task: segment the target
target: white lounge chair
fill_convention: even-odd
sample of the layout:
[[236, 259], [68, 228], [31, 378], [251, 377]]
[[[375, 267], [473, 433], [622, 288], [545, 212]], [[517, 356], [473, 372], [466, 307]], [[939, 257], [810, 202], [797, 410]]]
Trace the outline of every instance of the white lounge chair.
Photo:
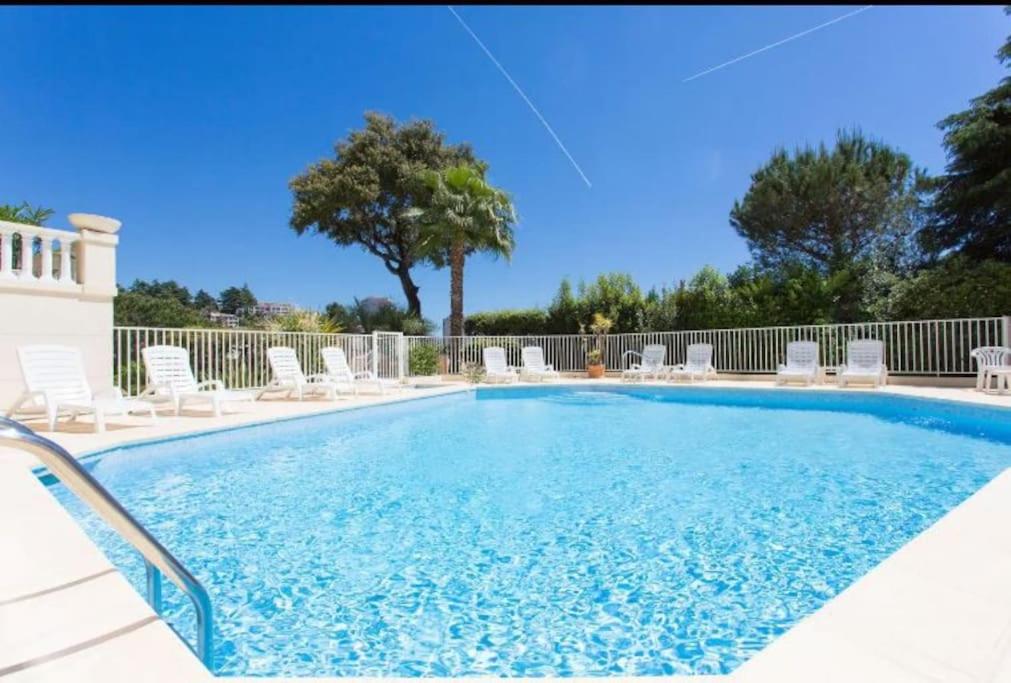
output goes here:
[[485, 381], [491, 383], [505, 383], [514, 382], [519, 378], [515, 368], [508, 365], [504, 348], [500, 347], [487, 347], [483, 349], [483, 360], [486, 373], [485, 376]]
[[302, 369], [295, 350], [290, 347], [277, 346], [268, 348], [267, 353], [268, 359], [272, 372], [272, 379], [260, 392], [261, 397], [264, 393], [276, 391], [286, 391], [289, 397], [294, 396], [301, 402], [306, 396], [315, 395], [323, 395], [330, 400], [335, 400], [337, 396], [337, 383], [324, 373], [305, 375]]
[[1011, 370], [1008, 364], [1011, 359], [1011, 348], [1000, 346], [988, 346], [972, 349], [969, 356], [976, 361], [977, 369], [977, 378], [976, 389], [982, 391], [989, 391], [991, 380], [997, 378], [997, 390], [1001, 389], [1002, 380], [1007, 383], [1007, 373]]
[[666, 346], [662, 344], [651, 344], [644, 347], [641, 354], [634, 351], [628, 351], [623, 355], [639, 357], [639, 362], [634, 362], [622, 372], [622, 381], [641, 381], [648, 378], [658, 380], [668, 375], [670, 367], [664, 364], [666, 356]]
[[821, 371], [819, 364], [819, 344], [811, 341], [795, 341], [788, 343], [786, 351], [786, 363], [778, 366], [776, 384], [781, 385], [791, 381], [801, 381], [810, 386], [819, 380]]
[[522, 349], [522, 361], [523, 365], [520, 371], [520, 378], [529, 381], [543, 381], [551, 379], [559, 379], [560, 375], [553, 367], [553, 365], [545, 363], [543, 349], [537, 346], [529, 346]]
[[321, 351], [327, 376], [337, 385], [338, 389], [347, 388], [352, 394], [357, 394], [360, 387], [373, 386], [379, 394], [383, 394], [387, 388], [399, 388], [399, 383], [393, 380], [386, 380], [377, 377], [370, 371], [355, 371], [350, 367], [344, 350], [340, 347], [324, 347]]
[[58, 416], [69, 414], [71, 420], [75, 420], [79, 415], [94, 414], [94, 431], [105, 432], [106, 417], [112, 415], [125, 415], [131, 412], [145, 412], [155, 419], [155, 407], [148, 401], [124, 398], [120, 389], [116, 387], [95, 393], [91, 389], [87, 379], [80, 350], [74, 347], [55, 345], [34, 345], [17, 348], [18, 358], [26, 390], [17, 400], [6, 414], [10, 417], [42, 414], [46, 417], [49, 430], [56, 431]]
[[837, 373], [837, 382], [840, 387], [845, 387], [849, 382], [856, 381], [871, 382], [876, 388], [887, 384], [887, 370], [884, 360], [884, 344], [879, 340], [850, 340], [847, 345], [847, 364], [839, 366]]
[[221, 380], [215, 379], [198, 382], [193, 374], [187, 349], [180, 347], [165, 345], [146, 346], [142, 351], [142, 357], [147, 373], [148, 385], [140, 397], [155, 402], [167, 402], [171, 404], [176, 415], [180, 414], [185, 404], [209, 404], [215, 417], [221, 417], [224, 404], [255, 400], [256, 396], [253, 392], [228, 390]]
[[703, 381], [711, 377], [715, 378], [717, 374], [712, 362], [713, 348], [711, 344], [700, 343], [689, 345], [686, 351], [686, 362], [675, 366], [668, 373], [670, 379], [682, 379], [686, 378], [693, 382], [697, 377]]

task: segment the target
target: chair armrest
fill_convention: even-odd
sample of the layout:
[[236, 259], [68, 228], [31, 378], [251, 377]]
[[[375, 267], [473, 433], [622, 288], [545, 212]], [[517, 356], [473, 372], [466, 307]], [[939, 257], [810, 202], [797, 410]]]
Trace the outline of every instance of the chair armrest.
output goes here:
[[777, 372], [781, 372], [787, 369], [787, 365], [783, 364], [779, 364], [778, 363]]
[[545, 370], [550, 372], [554, 372], [555, 371], [553, 365], [554, 364], [546, 364], [545, 366]]
[[309, 375], [305, 378], [308, 383], [329, 383], [334, 381], [330, 376], [325, 373], [317, 373], [315, 374]]

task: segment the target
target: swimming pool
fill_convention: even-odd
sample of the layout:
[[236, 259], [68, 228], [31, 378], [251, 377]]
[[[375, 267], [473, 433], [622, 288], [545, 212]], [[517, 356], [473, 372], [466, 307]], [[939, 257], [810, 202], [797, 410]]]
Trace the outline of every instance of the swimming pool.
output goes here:
[[[216, 614], [216, 672], [225, 675], [634, 675], [729, 672], [1011, 464], [1011, 423], [1009, 411], [862, 393], [631, 387], [595, 387], [494, 388], [109, 451], [92, 461], [93, 473], [209, 588]], [[52, 490], [139, 588], [144, 574], [140, 560], [59, 486]], [[192, 633], [192, 614], [183, 597], [166, 586], [167, 617], [184, 633]]]

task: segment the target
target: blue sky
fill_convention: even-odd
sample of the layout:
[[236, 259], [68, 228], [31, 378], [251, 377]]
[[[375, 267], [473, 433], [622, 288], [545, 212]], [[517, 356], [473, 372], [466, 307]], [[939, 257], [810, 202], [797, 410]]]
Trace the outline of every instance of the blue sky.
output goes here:
[[[589, 189], [531, 111], [444, 6], [365, 8], [0, 8], [0, 202], [27, 201], [56, 209], [53, 226], [67, 226], [65, 214], [79, 210], [121, 218], [120, 283], [137, 278], [172, 279], [214, 292], [247, 281], [259, 297], [312, 307], [369, 295], [401, 296], [399, 284], [374, 257], [315, 236], [297, 237], [288, 227], [290, 196], [286, 182], [308, 164], [331, 153], [333, 142], [361, 124], [363, 110], [385, 111], [401, 119], [432, 118], [452, 141], [468, 141], [491, 166], [491, 181], [513, 193], [519, 214], [518, 246], [511, 264], [475, 256], [466, 272], [466, 311], [547, 304], [563, 276], [589, 279], [604, 271], [629, 271], [645, 287], [677, 281], [709, 263], [727, 272], [748, 259], [746, 247], [728, 224], [728, 210], [773, 148], [831, 140], [839, 127], [855, 126], [901, 149], [932, 173], [945, 164], [936, 122], [995, 84], [1005, 73], [993, 57], [1011, 26], [999, 7], [878, 7], [688, 83], [686, 77], [846, 13], [853, 7], [673, 7], [605, 8], [461, 7], [457, 10], [544, 114], [593, 184]], [[448, 273], [417, 269], [425, 316], [437, 320], [448, 312]]]

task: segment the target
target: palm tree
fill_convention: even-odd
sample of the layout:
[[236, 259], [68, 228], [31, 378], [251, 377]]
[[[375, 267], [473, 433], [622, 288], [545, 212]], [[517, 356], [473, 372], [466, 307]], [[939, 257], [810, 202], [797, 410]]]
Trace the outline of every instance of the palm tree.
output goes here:
[[425, 171], [419, 177], [429, 192], [422, 207], [415, 215], [420, 217], [422, 225], [422, 254], [438, 269], [450, 265], [451, 281], [451, 308], [450, 325], [451, 335], [463, 335], [463, 275], [466, 256], [476, 252], [487, 252], [495, 256], [510, 257], [515, 244], [512, 226], [516, 220], [515, 211], [508, 193], [485, 182], [483, 169], [468, 165], [457, 165], [438, 171]]

